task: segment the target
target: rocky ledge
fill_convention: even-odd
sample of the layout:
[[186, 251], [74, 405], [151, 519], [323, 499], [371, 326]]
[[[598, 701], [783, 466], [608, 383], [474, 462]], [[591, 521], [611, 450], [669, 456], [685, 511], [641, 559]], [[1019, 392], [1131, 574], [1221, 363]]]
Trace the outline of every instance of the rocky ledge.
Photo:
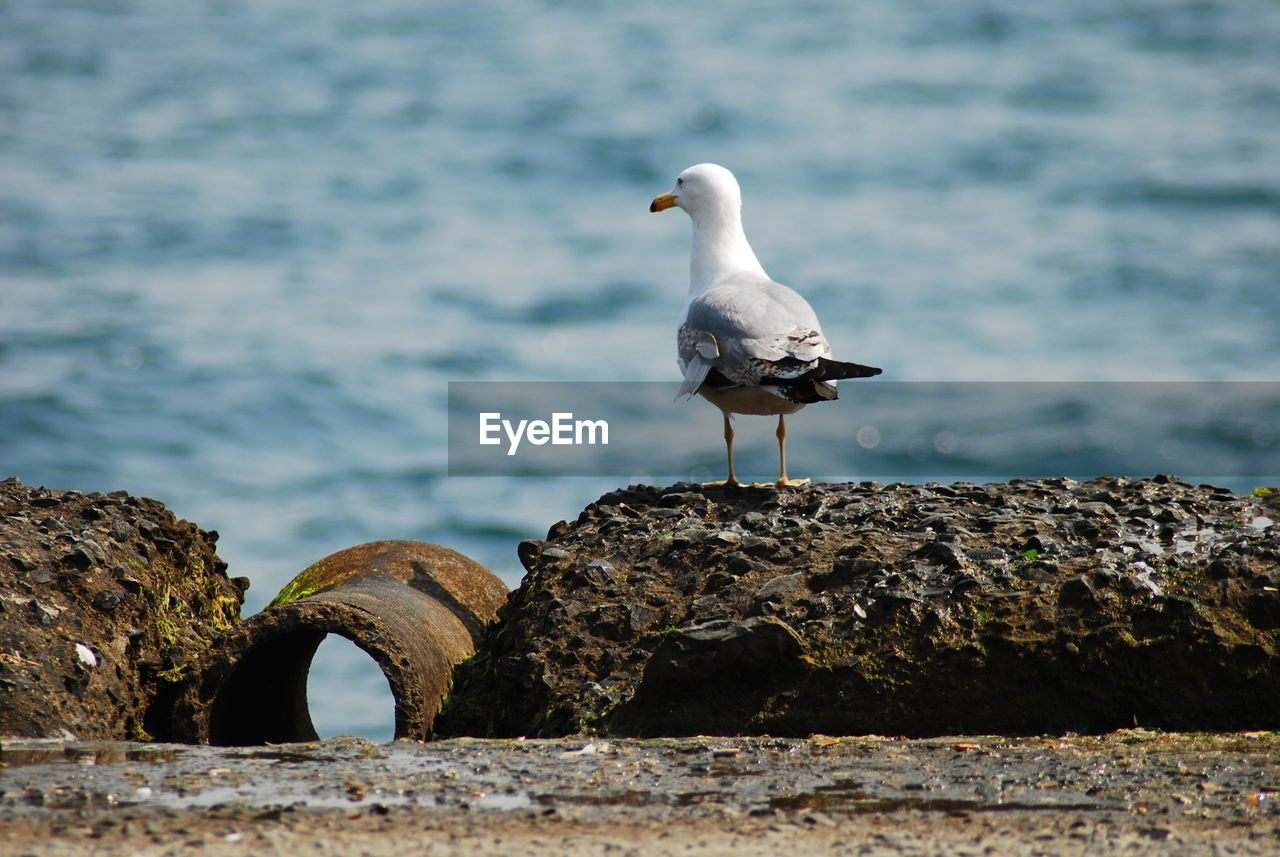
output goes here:
[[212, 638], [237, 622], [247, 579], [228, 579], [225, 564], [214, 552], [217, 535], [177, 518], [158, 501], [118, 492], [85, 494], [24, 486], [16, 478], [0, 481], [0, 732], [3, 736], [138, 739], [167, 736], [169, 706], [187, 671]]
[[605, 494], [575, 521], [554, 524], [545, 540], [523, 542], [518, 554], [529, 572], [477, 654], [461, 666], [436, 730], [442, 735], [555, 737], [579, 732], [645, 736], [692, 734], [939, 734], [1100, 732], [1132, 726], [1182, 730], [1274, 729], [1280, 726], [1280, 526], [1276, 494], [1260, 488], [1253, 497], [1160, 475], [1152, 479], [1014, 480], [1007, 484], [822, 484], [783, 489], [640, 485]]

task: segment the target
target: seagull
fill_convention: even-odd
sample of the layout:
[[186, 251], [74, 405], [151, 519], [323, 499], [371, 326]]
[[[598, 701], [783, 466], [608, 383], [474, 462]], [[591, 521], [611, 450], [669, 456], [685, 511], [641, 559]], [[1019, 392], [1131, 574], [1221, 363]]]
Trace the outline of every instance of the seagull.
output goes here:
[[688, 299], [677, 336], [677, 360], [684, 377], [676, 397], [699, 394], [722, 410], [729, 475], [723, 484], [738, 486], [734, 468], [732, 414], [778, 415], [776, 434], [779, 446], [780, 474], [776, 487], [806, 483], [808, 479], [791, 480], [787, 475], [785, 416], [809, 404], [838, 398], [833, 380], [881, 375], [881, 368], [830, 359], [831, 352], [812, 307], [796, 291], [769, 278], [746, 239], [741, 220], [742, 197], [738, 181], [727, 168], [706, 162], [685, 169], [676, 179], [674, 189], [653, 199], [649, 211], [658, 212], [678, 206], [692, 218], [691, 278]]

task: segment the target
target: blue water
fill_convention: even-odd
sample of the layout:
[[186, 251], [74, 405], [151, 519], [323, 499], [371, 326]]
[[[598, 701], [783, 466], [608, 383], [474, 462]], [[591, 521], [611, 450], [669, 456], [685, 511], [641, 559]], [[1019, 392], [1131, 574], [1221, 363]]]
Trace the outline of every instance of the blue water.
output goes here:
[[[245, 613], [258, 609], [299, 569], [334, 550], [377, 538], [425, 538], [463, 550], [515, 585], [521, 575], [513, 547], [617, 484], [616, 478], [446, 478], [445, 386], [449, 380], [673, 380], [673, 328], [687, 285], [688, 221], [680, 212], [650, 215], [647, 203], [685, 166], [710, 159], [732, 168], [745, 186], [747, 230], [766, 269], [810, 298], [839, 357], [882, 366], [892, 380], [1280, 381], [1280, 7], [1269, 1], [1093, 0], [1056, 4], [895, 0], [698, 4], [476, 3], [97, 0], [0, 0], [0, 468], [33, 484], [148, 494], [221, 536], [220, 551], [235, 574], [253, 578]], [[349, 703], [324, 715], [321, 730], [382, 734], [390, 720], [373, 677], [343, 658], [318, 665], [313, 682]], [[745, 420], [739, 430], [769, 444], [772, 427]], [[765, 457], [744, 475], [772, 477]], [[792, 421], [794, 443], [803, 443], [803, 414]]]

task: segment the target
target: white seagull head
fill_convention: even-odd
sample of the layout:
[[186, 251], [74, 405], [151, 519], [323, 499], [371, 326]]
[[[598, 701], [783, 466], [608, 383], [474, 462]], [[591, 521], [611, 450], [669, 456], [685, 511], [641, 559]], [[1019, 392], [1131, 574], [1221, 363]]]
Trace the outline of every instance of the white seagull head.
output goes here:
[[657, 212], [673, 207], [681, 207], [696, 221], [705, 215], [737, 217], [741, 211], [742, 199], [738, 182], [729, 170], [716, 164], [702, 163], [687, 168], [677, 177], [675, 187], [669, 192], [660, 195], [651, 202], [650, 212]]

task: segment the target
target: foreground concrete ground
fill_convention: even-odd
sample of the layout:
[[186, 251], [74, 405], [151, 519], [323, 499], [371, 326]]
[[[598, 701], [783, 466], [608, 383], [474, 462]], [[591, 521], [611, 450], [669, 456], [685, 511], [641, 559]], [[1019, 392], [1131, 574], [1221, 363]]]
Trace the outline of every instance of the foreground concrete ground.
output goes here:
[[711, 738], [636, 740], [451, 740], [428, 744], [376, 744], [350, 737], [306, 744], [235, 748], [123, 743], [7, 742], [0, 756], [0, 854], [9, 855], [341, 855], [780, 854], [919, 855], [1275, 854], [1280, 846], [1280, 733], [1197, 735], [1125, 731], [1097, 737], [894, 739], [877, 737]]

